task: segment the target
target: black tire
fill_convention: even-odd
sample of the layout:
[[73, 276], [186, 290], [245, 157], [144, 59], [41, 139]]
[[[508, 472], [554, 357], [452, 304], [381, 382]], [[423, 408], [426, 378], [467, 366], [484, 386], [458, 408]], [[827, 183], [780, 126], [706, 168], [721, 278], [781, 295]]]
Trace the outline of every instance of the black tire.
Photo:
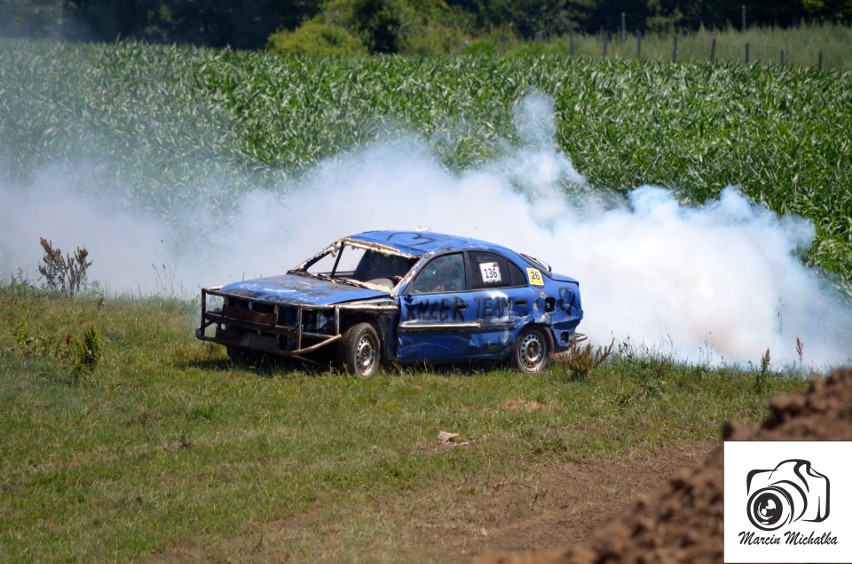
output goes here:
[[378, 370], [381, 360], [381, 343], [377, 331], [370, 323], [359, 323], [350, 327], [345, 331], [338, 349], [340, 363], [346, 372], [362, 377], [370, 377]]
[[516, 368], [524, 373], [533, 374], [539, 373], [547, 368], [550, 363], [550, 342], [544, 331], [541, 328], [534, 327], [523, 330], [516, 340], [513, 350], [512, 357], [513, 363]]
[[251, 366], [257, 364], [260, 360], [262, 355], [254, 351], [239, 347], [227, 346], [227, 353], [229, 358], [234, 365], [241, 366]]

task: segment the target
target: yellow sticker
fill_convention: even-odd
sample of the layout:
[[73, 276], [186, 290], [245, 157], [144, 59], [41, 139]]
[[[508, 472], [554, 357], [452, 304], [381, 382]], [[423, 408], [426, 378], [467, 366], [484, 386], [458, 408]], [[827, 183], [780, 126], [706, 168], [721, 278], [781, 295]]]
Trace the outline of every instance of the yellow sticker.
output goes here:
[[542, 286], [544, 285], [544, 281], [540, 271], [537, 269], [528, 267], [527, 270], [529, 281], [531, 285]]

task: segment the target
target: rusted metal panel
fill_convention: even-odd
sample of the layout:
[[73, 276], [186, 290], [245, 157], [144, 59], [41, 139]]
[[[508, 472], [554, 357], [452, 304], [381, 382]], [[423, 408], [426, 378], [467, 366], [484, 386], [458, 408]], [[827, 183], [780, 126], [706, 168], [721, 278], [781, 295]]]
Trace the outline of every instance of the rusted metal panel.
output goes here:
[[258, 312], [252, 310], [225, 306], [223, 310], [223, 317], [233, 319], [245, 321], [250, 321], [254, 323], [265, 324], [271, 325], [276, 323], [277, 319], [277, 315], [273, 312], [268, 313]]
[[[340, 315], [341, 310], [373, 315], [395, 315], [400, 308], [391, 300], [381, 300], [375, 303], [361, 302], [327, 305], [286, 304], [268, 299], [250, 299], [242, 294], [230, 294], [223, 288], [202, 289], [202, 318], [200, 327], [196, 331], [196, 338], [228, 346], [247, 348], [279, 356], [301, 356], [336, 342], [341, 338]], [[319, 313], [329, 316], [327, 331], [313, 331], [304, 326], [308, 313], [315, 315]], [[282, 307], [293, 309], [294, 324], [286, 324], [278, 322]], [[274, 311], [255, 311], [246, 307], [227, 306], [228, 299], [236, 299], [251, 307], [274, 307]], [[208, 310], [209, 296], [216, 296], [226, 301], [220, 309]], [[208, 336], [205, 330], [212, 325], [217, 326], [214, 335]], [[286, 348], [290, 343], [293, 348]]]

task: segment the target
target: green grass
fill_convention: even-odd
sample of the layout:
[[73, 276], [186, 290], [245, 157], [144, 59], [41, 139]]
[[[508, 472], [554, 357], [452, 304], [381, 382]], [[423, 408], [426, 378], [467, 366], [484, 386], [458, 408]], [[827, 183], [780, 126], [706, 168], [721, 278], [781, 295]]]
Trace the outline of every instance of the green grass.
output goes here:
[[[471, 370], [390, 370], [370, 379], [356, 379], [335, 372], [275, 369], [243, 370], [230, 364], [221, 348], [196, 341], [190, 334], [196, 320], [194, 304], [164, 299], [65, 300], [20, 286], [0, 289], [0, 550], [9, 560], [122, 559], [144, 556], [209, 534], [221, 538], [250, 534], [271, 522], [317, 512], [323, 515], [350, 514], [365, 502], [416, 492], [428, 504], [451, 511], [454, 489], [431, 487], [435, 482], [474, 484], [476, 490], [502, 479], [514, 479], [538, 465], [580, 460], [599, 461], [641, 450], [718, 439], [725, 420], [755, 421], [765, 416], [770, 395], [804, 387], [805, 381], [791, 372], [769, 372], [763, 385], [757, 386], [757, 371], [678, 364], [660, 355], [638, 356], [624, 350], [579, 380], [562, 364], [535, 378], [494, 367]], [[94, 371], [76, 382], [61, 345], [83, 325], [94, 325], [102, 338], [102, 356]], [[359, 532], [337, 554], [365, 554], [395, 527]], [[473, 443], [467, 448], [437, 448], [440, 431], [456, 432]], [[48, 345], [36, 348], [20, 339], [24, 320], [31, 336]], [[322, 544], [321, 529], [300, 531], [309, 544]]]

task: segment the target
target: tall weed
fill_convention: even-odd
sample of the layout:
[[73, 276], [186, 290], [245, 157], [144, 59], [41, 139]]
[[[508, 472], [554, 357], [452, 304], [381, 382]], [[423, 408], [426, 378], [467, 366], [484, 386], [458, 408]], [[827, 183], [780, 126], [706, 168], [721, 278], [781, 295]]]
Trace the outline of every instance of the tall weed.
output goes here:
[[81, 335], [75, 336], [70, 340], [71, 356], [71, 361], [75, 382], [85, 377], [91, 376], [94, 372], [101, 358], [101, 351], [102, 345], [100, 333], [93, 324], [88, 324], [84, 329]]
[[42, 263], [37, 269], [43, 278], [48, 289], [58, 292], [64, 297], [71, 299], [79, 292], [86, 279], [87, 269], [92, 265], [92, 261], [88, 261], [88, 250], [78, 247], [73, 256], [69, 252], [64, 258], [61, 249], [54, 247], [50, 240], [41, 237], [40, 243], [44, 251]]

